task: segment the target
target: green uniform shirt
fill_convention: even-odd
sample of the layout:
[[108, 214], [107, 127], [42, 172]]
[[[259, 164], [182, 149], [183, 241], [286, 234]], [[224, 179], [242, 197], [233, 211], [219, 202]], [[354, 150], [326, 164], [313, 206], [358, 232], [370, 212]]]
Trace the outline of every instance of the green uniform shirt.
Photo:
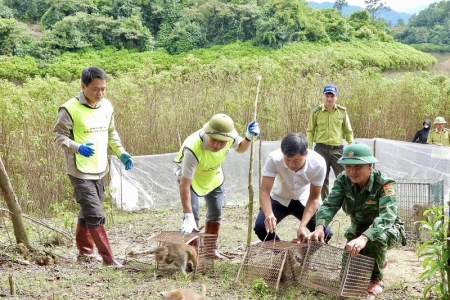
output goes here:
[[327, 110], [324, 104], [323, 104], [316, 107], [311, 114], [308, 123], [307, 134], [308, 148], [313, 149], [313, 143], [320, 143], [332, 146], [338, 146], [342, 144], [342, 139], [345, 139], [349, 144], [353, 143], [353, 133], [349, 118], [345, 107], [337, 105], [330, 111]]
[[403, 236], [405, 227], [401, 221], [397, 208], [396, 197], [396, 187], [393, 179], [377, 170], [372, 170], [370, 177], [365, 187], [360, 189], [358, 185], [351, 182], [351, 181], [345, 172], [339, 174], [329, 195], [324, 201], [316, 215], [316, 225], [322, 225], [326, 228], [340, 208], [351, 218], [351, 229], [359, 234], [363, 234], [372, 241], [380, 239], [382, 234], [387, 232], [392, 226], [397, 225]]
[[427, 143], [438, 143], [443, 145], [444, 146], [450, 146], [450, 133], [448, 129], [444, 128], [441, 134], [437, 129], [433, 129], [432, 132], [431, 130], [428, 136]]

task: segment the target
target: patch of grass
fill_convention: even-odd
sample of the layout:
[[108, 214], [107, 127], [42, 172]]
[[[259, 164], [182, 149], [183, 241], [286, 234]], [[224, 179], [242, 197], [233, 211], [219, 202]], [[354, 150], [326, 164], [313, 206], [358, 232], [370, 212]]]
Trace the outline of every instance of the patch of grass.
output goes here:
[[[11, 274], [15, 280], [17, 299], [161, 299], [166, 292], [176, 288], [189, 288], [200, 293], [202, 284], [206, 285], [208, 299], [222, 300], [271, 299], [330, 300], [334, 297], [307, 288], [299, 284], [293, 285], [277, 293], [269, 291], [260, 297], [253, 294], [254, 288], [235, 281], [245, 250], [248, 217], [245, 208], [224, 208], [220, 237], [221, 250], [234, 253], [234, 258], [229, 260], [215, 261], [214, 271], [204, 274], [189, 274], [185, 277], [179, 272], [168, 273], [155, 269], [152, 253], [136, 257], [126, 255], [131, 250], [147, 250], [154, 246], [149, 240], [152, 236], [164, 230], [177, 230], [181, 223], [181, 207], [159, 211], [144, 211], [133, 213], [115, 212], [114, 223], [107, 226], [112, 249], [117, 259], [122, 260], [126, 259], [130, 262], [125, 269], [120, 270], [102, 266], [100, 261], [81, 264], [76, 262], [77, 250], [73, 242], [66, 246], [55, 246], [44, 249], [51, 250], [59, 259], [58, 265], [38, 266], [34, 264], [22, 265], [6, 259], [0, 261], [0, 273]], [[277, 229], [283, 240], [290, 240], [295, 237], [299, 223], [294, 217], [287, 217]], [[384, 294], [391, 299], [414, 299], [405, 295], [405, 287], [400, 278], [398, 282], [390, 282]], [[343, 233], [348, 224], [348, 219], [342, 211], [336, 216], [341, 226], [336, 221], [332, 226], [338, 244], [345, 240]], [[0, 295], [9, 295], [8, 276], [0, 276]], [[206, 208], [201, 204], [201, 223], [204, 223]], [[34, 234], [32, 244], [42, 248], [38, 237]], [[4, 240], [5, 230], [0, 230], [0, 240]], [[11, 250], [2, 247], [0, 254]], [[252, 235], [252, 242], [258, 242], [256, 236]], [[16, 253], [11, 257], [18, 258]]]

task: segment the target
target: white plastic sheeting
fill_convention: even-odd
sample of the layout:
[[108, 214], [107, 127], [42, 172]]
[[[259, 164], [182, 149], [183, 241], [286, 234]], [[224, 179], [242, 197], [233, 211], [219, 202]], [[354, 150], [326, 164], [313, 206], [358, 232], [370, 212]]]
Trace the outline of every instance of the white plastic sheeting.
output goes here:
[[[114, 156], [111, 157], [110, 187], [112, 197], [116, 204], [117, 208], [129, 211], [145, 209], [161, 209], [171, 206], [181, 206], [176, 178], [173, 174], [173, 163], [176, 153], [171, 154], [140, 156], [132, 156], [135, 164], [132, 170], [126, 171], [119, 159]], [[388, 174], [394, 178], [422, 178], [444, 180], [444, 204], [449, 200], [450, 170], [450, 147], [435, 146], [376, 138], [378, 139], [356, 139], [356, 142], [364, 143], [371, 147], [379, 161], [374, 167]], [[246, 205], [249, 201], [249, 170], [250, 148], [246, 153], [240, 154], [231, 150], [223, 165], [225, 177], [225, 205]], [[269, 152], [280, 147], [280, 141], [272, 142], [262, 142], [260, 156], [260, 144], [258, 140], [254, 145], [253, 181], [254, 201], [258, 199], [260, 179], [260, 171]], [[331, 170], [330, 179], [335, 177]]]

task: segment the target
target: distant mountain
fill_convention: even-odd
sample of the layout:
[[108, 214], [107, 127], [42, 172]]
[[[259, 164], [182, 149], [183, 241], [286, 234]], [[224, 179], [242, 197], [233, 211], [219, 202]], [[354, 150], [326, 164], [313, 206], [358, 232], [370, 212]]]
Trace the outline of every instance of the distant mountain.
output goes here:
[[[383, 18], [384, 19], [392, 25], [396, 25], [399, 19], [403, 19], [404, 23], [408, 23], [410, 18], [413, 14], [403, 13], [397, 12], [392, 10], [392, 11], [380, 13], [377, 17], [379, 18]], [[320, 9], [329, 9], [333, 8], [334, 2], [325, 2], [321, 3], [313, 2], [308, 2], [308, 5], [313, 8]], [[358, 10], [363, 10], [366, 8], [362, 7], [349, 5], [350, 6], [346, 6], [343, 10], [343, 16], [347, 16], [354, 12]]]

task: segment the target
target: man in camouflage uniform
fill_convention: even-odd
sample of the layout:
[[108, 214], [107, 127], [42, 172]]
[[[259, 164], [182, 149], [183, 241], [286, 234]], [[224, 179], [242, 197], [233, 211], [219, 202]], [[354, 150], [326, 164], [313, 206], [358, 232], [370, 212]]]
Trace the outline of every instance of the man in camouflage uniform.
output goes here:
[[[321, 199], [323, 200], [329, 195], [329, 178], [330, 168], [332, 167], [336, 177], [344, 170], [342, 166], [336, 162], [342, 157], [343, 148], [342, 141], [344, 137], [348, 144], [353, 143], [353, 133], [349, 118], [345, 107], [336, 104], [338, 91], [337, 87], [333, 84], [329, 84], [324, 87], [322, 96], [323, 104], [315, 107], [310, 116], [308, 124], [307, 133], [308, 148], [312, 149], [324, 157], [326, 164], [326, 175], [321, 193]], [[315, 141], [315, 147], [312, 146]]]
[[371, 149], [363, 144], [355, 143], [344, 148], [343, 155], [337, 163], [344, 165], [344, 172], [337, 177], [330, 193], [316, 214], [316, 230], [310, 234], [310, 239], [324, 242], [324, 231], [340, 208], [351, 218], [351, 224], [345, 233], [347, 240], [346, 249], [353, 257], [359, 253], [374, 258], [375, 262], [367, 292], [375, 296], [381, 295], [384, 285], [382, 281], [383, 271], [387, 264], [386, 257], [387, 249], [396, 246], [401, 242], [405, 232], [404, 225], [401, 220], [397, 209], [396, 196], [396, 188], [394, 180], [377, 170], [373, 169], [373, 164], [379, 161], [373, 155]]

